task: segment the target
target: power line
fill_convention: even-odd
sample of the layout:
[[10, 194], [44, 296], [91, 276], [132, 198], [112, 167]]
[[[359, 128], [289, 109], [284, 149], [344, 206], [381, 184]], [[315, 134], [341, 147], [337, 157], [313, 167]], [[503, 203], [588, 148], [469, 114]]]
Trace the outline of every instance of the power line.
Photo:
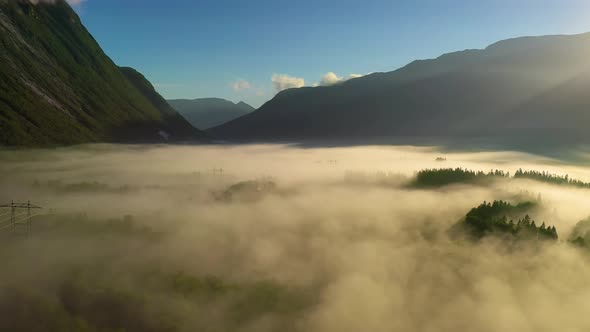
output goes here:
[[[24, 215], [28, 213], [26, 212], [17, 212], [15, 213], [18, 217], [18, 215]], [[13, 212], [8, 213], [11, 215], [12, 213]], [[10, 218], [10, 216], [7, 217]]]
[[28, 216], [27, 216], [24, 218], [23, 218], [16, 220], [16, 223], [18, 223], [29, 218], [32, 218], [37, 216], [46, 215], [51, 215], [53, 214], [43, 213], [37, 213], [39, 214], [35, 214]]
[[12, 224], [9, 224], [9, 225], [2, 227], [0, 227], [0, 230], [2, 230], [12, 227]]
[[[0, 220], [0, 224], [1, 223], [12, 220], [12, 215], [7, 218], [3, 218], [5, 219]], [[15, 217], [20, 217], [25, 215], [28, 213], [18, 213], [13, 216]]]
[[[31, 204], [29, 200], [27, 203], [16, 203], [12, 200], [10, 204], [6, 204], [0, 205], [0, 208], [10, 208], [10, 218], [6, 220], [9, 221], [8, 225], [0, 227], [0, 230], [11, 228], [13, 233], [16, 233], [17, 227], [24, 225], [27, 236], [30, 236], [32, 229], [32, 209], [42, 209], [42, 207]], [[26, 211], [23, 213], [17, 213], [17, 210], [24, 210]], [[17, 217], [21, 217], [26, 214], [26, 218], [21, 218], [17, 220]]]
[[[16, 224], [20, 224], [23, 220], [27, 220], [29, 217], [32, 218], [37, 216], [54, 215], [56, 214], [44, 213], [39, 213], [29, 216], [27, 216], [24, 218], [17, 219], [15, 222]], [[7, 226], [12, 226], [12, 220], [9, 221], [11, 222], [1, 223], [0, 222], [0, 226], [9, 225]], [[0, 228], [1, 231], [4, 228]], [[23, 214], [22, 214], [20, 215], [25, 215]]]
[[0, 208], [26, 208], [37, 209], [41, 209], [43, 208], [32, 204], [30, 204], [30, 200], [28, 203], [14, 203], [14, 201], [10, 202], [12, 203], [0, 205]]

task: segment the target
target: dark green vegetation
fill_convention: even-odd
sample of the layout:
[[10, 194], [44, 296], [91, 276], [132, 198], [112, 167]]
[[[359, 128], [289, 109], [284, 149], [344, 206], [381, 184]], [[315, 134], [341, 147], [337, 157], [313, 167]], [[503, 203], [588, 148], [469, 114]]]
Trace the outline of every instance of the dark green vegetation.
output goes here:
[[167, 134], [171, 140], [196, 140], [204, 138], [204, 134], [195, 129], [171, 109], [140, 74], [128, 68], [119, 68], [107, 56], [85, 28], [76, 14], [64, 0], [44, 1], [35, 5], [28, 1], [0, 0], [0, 146], [31, 146], [73, 144], [91, 142], [162, 142]]
[[442, 169], [428, 169], [419, 171], [411, 185], [411, 186], [419, 188], [433, 188], [440, 187], [452, 184], [485, 184], [494, 179], [501, 178], [508, 178], [510, 174], [499, 170], [494, 170], [487, 173], [480, 171], [473, 171], [461, 168], [446, 168]]
[[270, 180], [254, 180], [250, 181], [243, 181], [230, 186], [220, 195], [218, 195], [218, 199], [225, 201], [255, 201], [260, 199], [269, 194], [276, 193], [277, 188], [276, 183]]
[[584, 188], [590, 188], [590, 184], [579, 180], [569, 178], [569, 175], [561, 176], [545, 172], [533, 171], [524, 171], [520, 169], [514, 174], [514, 178], [521, 178], [530, 179], [538, 181], [560, 185], [566, 185]]
[[512, 142], [521, 140], [538, 147], [539, 140], [529, 140], [530, 136], [548, 141], [568, 141], [576, 143], [590, 138], [586, 125], [590, 120], [590, 96], [587, 92], [590, 87], [590, 61], [586, 55], [590, 49], [590, 35], [529, 37], [501, 41], [482, 50], [468, 50], [444, 55], [436, 59], [415, 61], [397, 71], [372, 74], [333, 86], [284, 90], [254, 112], [209, 131], [220, 138], [240, 140], [282, 140], [331, 139], [360, 140], [369, 138], [376, 139], [391, 137], [433, 137], [434, 142], [440, 143], [439, 137], [485, 137]]
[[[544, 222], [538, 226], [527, 213], [535, 208], [536, 204], [532, 202], [526, 202], [513, 205], [504, 201], [495, 201], [492, 203], [484, 203], [468, 212], [464, 219], [458, 226], [465, 230], [472, 237], [478, 240], [490, 235], [505, 237], [521, 240], [525, 239], [558, 240], [558, 235], [555, 226], [546, 226]], [[515, 221], [511, 218], [522, 216]]]
[[[44, 276], [40, 282], [34, 275], [36, 270], [30, 272], [23, 278], [16, 278], [11, 271], [4, 271], [0, 289], [0, 331], [53, 332], [73, 331], [80, 332], [155, 332], [236, 330], [264, 316], [285, 317], [302, 314], [304, 310], [315, 304], [316, 298], [310, 290], [287, 286], [271, 280], [232, 281], [228, 275], [214, 275], [191, 272], [158, 257], [156, 248], [164, 243], [168, 234], [140, 224], [131, 216], [109, 220], [99, 220], [80, 215], [60, 215], [38, 219], [35, 225], [35, 239], [42, 238], [43, 250], [53, 250], [61, 245], [67, 252], [60, 252], [59, 257], [44, 256], [51, 261], [51, 270], [44, 270], [45, 262], [34, 266]], [[17, 252], [22, 258], [31, 248], [22, 245], [24, 238], [2, 237], [3, 249], [0, 255], [4, 260]], [[290, 326], [276, 326], [283, 331], [290, 331]], [[146, 258], [146, 253], [152, 251], [152, 255]]]
[[590, 249], [590, 218], [588, 218], [579, 222], [578, 222], [572, 231], [569, 238], [570, 243], [577, 245], [583, 248]]
[[182, 99], [168, 100], [168, 103], [196, 128], [207, 129], [217, 126], [245, 115], [255, 110], [253, 107], [243, 102], [235, 104], [227, 100], [215, 98], [205, 98], [190, 100]]
[[440, 168], [438, 169], [427, 169], [419, 171], [416, 175], [414, 180], [410, 184], [411, 187], [420, 188], [436, 188], [454, 184], [470, 184], [485, 185], [490, 184], [493, 180], [505, 178], [524, 179], [531, 179], [537, 181], [551, 184], [572, 186], [583, 188], [590, 188], [590, 183], [586, 183], [580, 180], [572, 179], [567, 175], [563, 176], [552, 174], [547, 172], [531, 171], [524, 171], [520, 169], [511, 177], [509, 172], [505, 172], [501, 170], [492, 170], [488, 172], [476, 171], [460, 168]]

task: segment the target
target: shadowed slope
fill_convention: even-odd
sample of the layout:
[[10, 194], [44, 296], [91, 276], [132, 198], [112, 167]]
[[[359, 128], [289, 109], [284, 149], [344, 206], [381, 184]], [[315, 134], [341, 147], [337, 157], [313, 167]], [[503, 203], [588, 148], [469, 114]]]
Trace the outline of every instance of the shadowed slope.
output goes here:
[[[173, 117], [138, 90], [106, 55], [85, 28], [76, 14], [64, 0], [34, 4], [28, 1], [0, 0], [0, 145], [17, 146], [72, 144], [90, 142], [117, 141], [124, 137], [136, 141], [163, 141], [160, 130], [169, 131], [170, 138], [186, 139], [189, 124], [178, 121], [170, 121]], [[195, 130], [189, 137], [196, 140], [204, 135]], [[120, 135], [120, 133], [138, 133], [127, 135]], [[145, 129], [136, 130], [138, 125]], [[181, 134], [176, 137], [177, 129]]]
[[[512, 114], [527, 114], [520, 127], [526, 129], [546, 126], [537, 120], [535, 102], [545, 94], [573, 79], [590, 68], [590, 62], [586, 55], [590, 47], [590, 34], [573, 36], [526, 37], [499, 42], [483, 50], [469, 50], [445, 55], [433, 60], [416, 61], [401, 69], [387, 73], [377, 73], [329, 87], [290, 89], [282, 92], [255, 112], [210, 130], [212, 134], [220, 138], [240, 140], [291, 140], [316, 139], [418, 136], [493, 136], [522, 134], [509, 128]], [[568, 114], [576, 128], [582, 130], [584, 126], [583, 107], [590, 97], [585, 94], [578, 94], [573, 98], [554, 98]]]

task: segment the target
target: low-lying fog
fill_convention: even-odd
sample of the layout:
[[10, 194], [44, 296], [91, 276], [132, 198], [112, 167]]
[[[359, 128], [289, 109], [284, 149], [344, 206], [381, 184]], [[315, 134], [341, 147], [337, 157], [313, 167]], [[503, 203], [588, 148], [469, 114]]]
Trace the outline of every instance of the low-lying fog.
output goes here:
[[[485, 171], [499, 169], [513, 173], [519, 169], [546, 171], [590, 182], [590, 169], [535, 155], [511, 152], [450, 153], [431, 148], [404, 147], [304, 148], [272, 145], [190, 147], [93, 145], [65, 149], [0, 152], [0, 203], [30, 201], [45, 208], [33, 220], [32, 236], [25, 237], [1, 227], [10, 215], [8, 209], [0, 209], [0, 258], [3, 262], [0, 277], [0, 327], [20, 331], [292, 331], [343, 332], [374, 331], [589, 331], [590, 323], [586, 302], [590, 299], [590, 252], [570, 244], [567, 239], [575, 224], [590, 216], [590, 189], [518, 179], [500, 179], [488, 185], [457, 184], [435, 189], [413, 189], [407, 185], [419, 169], [459, 167]], [[502, 251], [502, 243], [491, 239], [472, 243], [450, 239], [447, 231], [472, 209], [485, 201], [502, 200], [514, 202], [521, 197], [540, 199], [540, 208], [531, 216], [538, 222], [557, 226], [559, 242], [520, 246], [520, 250]]]

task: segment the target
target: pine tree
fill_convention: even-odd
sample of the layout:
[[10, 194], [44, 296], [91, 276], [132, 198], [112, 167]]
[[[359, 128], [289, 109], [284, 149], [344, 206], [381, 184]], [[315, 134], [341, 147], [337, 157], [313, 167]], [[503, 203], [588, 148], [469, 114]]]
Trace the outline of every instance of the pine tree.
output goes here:
[[526, 214], [523, 220], [523, 224], [525, 227], [529, 227], [531, 226], [530, 221], [530, 217], [527, 213], [527, 216]]

